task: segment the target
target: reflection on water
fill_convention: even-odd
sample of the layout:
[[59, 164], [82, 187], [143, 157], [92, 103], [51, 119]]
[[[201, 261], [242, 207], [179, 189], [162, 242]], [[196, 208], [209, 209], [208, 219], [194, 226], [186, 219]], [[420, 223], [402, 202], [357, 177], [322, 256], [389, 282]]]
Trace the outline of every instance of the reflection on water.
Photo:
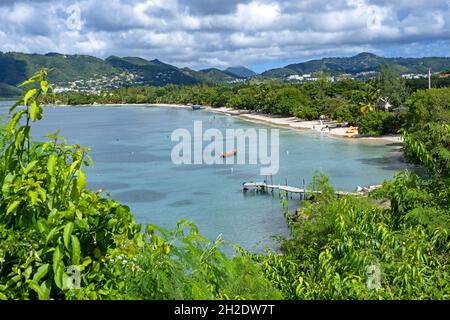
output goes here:
[[[43, 141], [45, 134], [61, 129], [61, 134], [71, 144], [76, 143], [94, 148], [91, 152], [95, 165], [86, 169], [89, 187], [96, 189], [104, 188], [112, 197], [129, 206], [139, 223], [151, 223], [172, 229], [179, 219], [188, 219], [198, 224], [202, 234], [213, 240], [222, 232], [226, 240], [252, 250], [263, 250], [265, 246], [275, 247], [273, 235], [288, 233], [282, 213], [278, 194], [242, 193], [242, 182], [247, 181], [262, 181], [266, 178], [259, 175], [259, 165], [174, 165], [170, 160], [171, 149], [176, 143], [170, 140], [171, 132], [178, 128], [186, 128], [192, 132], [194, 120], [203, 120], [204, 129], [249, 128], [265, 127], [261, 124], [254, 124], [231, 117], [217, 114], [213, 118], [209, 112], [183, 109], [131, 107], [59, 108], [46, 108], [44, 119], [32, 128], [32, 136]], [[280, 132], [280, 169], [278, 174], [271, 179], [274, 184], [284, 184], [287, 178], [289, 185], [302, 186], [304, 178], [308, 183], [311, 173], [316, 169], [326, 172], [337, 190], [354, 190], [357, 185], [363, 186], [377, 184], [393, 176], [394, 172], [405, 165], [391, 154], [398, 147], [328, 138], [317, 133], [293, 131], [283, 128]], [[289, 201], [290, 208], [294, 209], [298, 203], [298, 198]], [[0, 114], [7, 113], [7, 107], [0, 107]]]

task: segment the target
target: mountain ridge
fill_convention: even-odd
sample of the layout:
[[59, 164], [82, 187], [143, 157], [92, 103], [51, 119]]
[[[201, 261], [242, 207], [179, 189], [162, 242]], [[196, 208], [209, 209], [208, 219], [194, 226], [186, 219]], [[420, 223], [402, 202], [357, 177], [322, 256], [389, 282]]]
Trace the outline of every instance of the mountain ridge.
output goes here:
[[[0, 96], [5, 97], [17, 95], [17, 91], [14, 87], [42, 67], [55, 69], [49, 76], [49, 80], [63, 90], [88, 90], [94, 88], [101, 91], [121, 87], [140, 85], [148, 85], [163, 86], [169, 84], [181, 85], [206, 84], [231, 84], [241, 82], [258, 75], [253, 71], [243, 66], [236, 66], [221, 70], [217, 68], [209, 68], [197, 71], [189, 68], [180, 68], [157, 59], [149, 60], [138, 57], [126, 57], [110, 56], [105, 59], [87, 55], [69, 55], [53, 52], [42, 54], [29, 54], [17, 52], [0, 53]], [[428, 72], [428, 68], [432, 68], [433, 72], [440, 72], [450, 70], [450, 57], [424, 57], [420, 58], [386, 57], [379, 56], [369, 52], [362, 52], [356, 55], [348, 57], [329, 57], [290, 64], [284, 67], [271, 69], [263, 72], [259, 77], [281, 79], [287, 81], [291, 78], [298, 79], [301, 75], [322, 72], [332, 75], [348, 74], [353, 75], [377, 72], [382, 64], [390, 65], [398, 74], [424, 74]]]

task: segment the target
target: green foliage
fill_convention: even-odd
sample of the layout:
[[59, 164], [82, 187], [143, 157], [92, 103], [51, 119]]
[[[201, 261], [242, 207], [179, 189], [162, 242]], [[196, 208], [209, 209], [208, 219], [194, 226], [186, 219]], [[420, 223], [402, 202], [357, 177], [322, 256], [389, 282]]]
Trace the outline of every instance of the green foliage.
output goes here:
[[430, 174], [448, 178], [450, 174], [450, 91], [449, 88], [442, 89], [422, 90], [414, 93], [406, 103], [408, 110], [405, 117], [406, 119], [404, 127], [405, 145], [406, 154], [411, 158], [419, 161], [426, 166]]
[[[425, 78], [413, 79], [406, 79], [406, 85], [409, 91], [413, 92], [417, 91], [421, 89], [428, 89], [429, 87], [429, 82], [428, 77], [423, 77]], [[450, 87], [450, 77], [441, 78], [438, 76], [432, 76], [431, 79], [431, 87], [434, 88], [446, 88]]]
[[146, 234], [140, 232], [141, 226], [135, 223], [129, 208], [105, 197], [101, 191], [94, 192], [86, 189], [86, 177], [82, 167], [91, 164], [87, 149], [77, 145], [67, 145], [57, 133], [46, 136], [51, 140], [43, 143], [32, 143], [29, 135], [31, 124], [43, 117], [44, 101], [48, 100], [51, 89], [47, 81], [47, 70], [44, 69], [21, 85], [28, 88], [21, 99], [10, 108], [10, 119], [4, 130], [5, 146], [1, 148], [0, 179], [1, 184], [0, 205], [0, 299], [245, 299], [279, 299], [281, 295], [264, 277], [259, 266], [246, 257], [227, 258], [220, 250], [221, 239], [211, 243], [199, 235], [196, 225], [181, 220], [174, 232], [170, 232], [151, 225], [147, 225]]
[[[31, 143], [29, 134], [31, 123], [41, 119], [44, 107], [42, 103], [51, 89], [46, 81], [47, 71], [43, 70], [22, 84], [30, 87], [19, 101], [10, 108], [11, 119], [7, 124], [5, 133], [9, 141], [1, 155], [0, 174], [1, 189], [0, 206], [0, 253], [2, 257], [0, 265], [0, 292], [4, 298], [16, 299], [83, 298], [93, 299], [110, 297], [116, 295], [124, 284], [123, 280], [117, 276], [117, 271], [108, 259], [121, 251], [121, 246], [134, 246], [145, 241], [128, 208], [102, 197], [99, 193], [85, 189], [86, 182], [82, 166], [89, 164], [90, 159], [87, 155], [87, 150], [77, 145], [67, 145], [59, 139], [58, 134], [49, 135], [50, 142], [35, 144]], [[68, 266], [79, 271], [81, 275], [81, 289], [74, 290]]]
[[397, 117], [395, 113], [379, 111], [374, 111], [372, 112], [364, 113], [360, 118], [358, 122], [359, 130], [359, 134], [366, 134], [372, 136], [379, 136], [385, 134], [398, 133], [400, 126], [400, 122]]
[[363, 100], [359, 102], [360, 106], [360, 110], [362, 114], [375, 111], [375, 105], [380, 99], [380, 90], [370, 85], [364, 96]]
[[405, 127], [411, 134], [421, 130], [423, 126], [431, 122], [443, 123], [450, 124], [450, 89], [446, 88], [440, 89], [420, 90], [412, 94], [405, 104], [408, 109], [405, 121]]
[[58, 96], [59, 103], [74, 105], [78, 104], [145, 103], [163, 103], [198, 104], [216, 107], [227, 107], [271, 114], [295, 116], [307, 120], [316, 120], [322, 115], [327, 118], [341, 120], [345, 122], [355, 122], [360, 113], [357, 106], [365, 96], [370, 87], [363, 83], [351, 80], [343, 80], [333, 84], [324, 79], [313, 83], [308, 83], [301, 85], [289, 85], [277, 83], [243, 84], [232, 86], [207, 85], [181, 86], [168, 85], [163, 87], [135, 87], [97, 94], [91, 94], [71, 92]]
[[332, 118], [339, 122], [342, 122], [355, 123], [356, 119], [356, 116], [355, 116], [358, 112], [358, 107], [354, 105], [339, 105], [334, 111]]
[[[447, 91], [443, 89], [439, 91], [421, 92], [413, 95], [408, 116], [407, 128], [402, 131], [405, 147], [428, 171], [426, 178], [408, 171], [399, 173], [392, 180], [384, 182], [383, 187], [372, 193], [370, 198], [344, 196], [339, 198], [335, 196], [326, 178], [316, 173], [313, 177], [311, 189], [323, 190], [321, 194], [313, 194], [311, 200], [303, 202], [295, 215], [289, 214], [284, 197], [282, 203], [286, 219], [291, 231], [291, 237], [282, 243], [283, 254], [252, 255], [253, 259], [262, 264], [266, 277], [289, 299], [448, 299], [450, 295], [450, 265], [449, 256], [450, 226], [449, 127], [447, 117]], [[362, 123], [369, 120], [376, 122], [377, 134], [382, 132], [383, 116], [390, 113], [372, 112], [363, 115]], [[373, 278], [379, 270], [378, 282]]]
[[393, 69], [387, 65], [383, 65], [380, 67], [380, 71], [375, 81], [375, 85], [379, 91], [381, 96], [386, 98], [393, 106], [398, 107], [408, 98], [409, 94], [406, 84], [405, 80], [397, 73]]
[[[253, 263], [249, 258], [243, 257], [228, 258], [218, 249], [224, 240], [219, 236], [213, 243], [200, 236], [196, 226], [186, 221], [180, 221], [174, 231], [170, 232], [166, 230], [149, 225], [147, 228], [153, 239], [145, 248], [142, 254], [135, 257], [134, 268], [128, 269], [127, 278], [127, 296], [142, 299], [158, 300], [166, 299], [281, 299], [281, 294], [270, 286], [269, 282], [262, 276], [260, 268]], [[166, 247], [161, 251], [156, 250], [160, 243], [178, 243], [181, 245]]]
[[[269, 278], [273, 285], [281, 291], [286, 299], [448, 299], [450, 295], [450, 286], [448, 281], [450, 273], [448, 253], [449, 249], [449, 186], [438, 186], [411, 174], [401, 174], [377, 192], [377, 196], [392, 203], [392, 207], [380, 206], [379, 202], [368, 198], [347, 196], [338, 198], [331, 191], [332, 189], [324, 177], [316, 174], [314, 180], [321, 181], [319, 189], [324, 191], [325, 198], [306, 201], [294, 216], [286, 215], [291, 231], [291, 237], [283, 242], [283, 254], [270, 252], [266, 255], [248, 254], [255, 260], [262, 264], [265, 275]], [[376, 282], [372, 280], [371, 270], [380, 270], [379, 287], [368, 286]], [[438, 193], [429, 193], [433, 190], [447, 191], [447, 198], [438, 201]]]
[[[77, 145], [67, 145], [57, 134], [49, 135], [50, 142], [38, 143], [30, 141], [29, 133], [32, 123], [43, 118], [44, 102], [50, 99], [51, 88], [46, 79], [47, 72], [43, 70], [24, 83], [26, 90], [22, 97], [10, 110], [11, 118], [3, 130], [0, 170], [0, 299], [246, 299], [450, 299], [449, 237], [450, 229], [450, 179], [449, 175], [450, 143], [449, 88], [415, 92], [405, 103], [405, 123], [402, 131], [407, 153], [428, 169], [426, 177], [410, 172], [401, 172], [368, 197], [337, 196], [326, 176], [317, 172], [313, 174], [309, 188], [313, 191], [294, 214], [290, 214], [285, 196], [281, 200], [284, 214], [290, 230], [290, 237], [281, 242], [282, 251], [253, 254], [240, 249], [241, 256], [228, 258], [220, 250], [223, 239], [210, 242], [199, 235], [197, 227], [189, 222], [181, 220], [173, 232], [149, 224], [143, 234], [128, 209], [100, 193], [87, 190], [83, 166], [90, 163], [87, 150]], [[175, 86], [130, 88], [97, 95], [83, 95], [71, 93], [58, 98], [70, 102], [125, 103], [190, 103], [229, 107], [281, 114], [291, 114], [308, 119], [321, 115], [359, 120], [360, 132], [375, 135], [398, 131], [402, 120], [398, 113], [376, 111], [360, 113], [359, 104], [370, 100], [374, 89], [369, 85], [346, 80], [332, 84], [324, 80], [299, 86], [288, 86], [276, 83], [230, 87], [214, 86], [193, 86], [188, 88]], [[74, 289], [68, 268], [74, 265], [81, 274], [81, 289]], [[380, 271], [379, 286], [373, 287], [374, 270]], [[131, 60], [135, 65], [146, 62]]]

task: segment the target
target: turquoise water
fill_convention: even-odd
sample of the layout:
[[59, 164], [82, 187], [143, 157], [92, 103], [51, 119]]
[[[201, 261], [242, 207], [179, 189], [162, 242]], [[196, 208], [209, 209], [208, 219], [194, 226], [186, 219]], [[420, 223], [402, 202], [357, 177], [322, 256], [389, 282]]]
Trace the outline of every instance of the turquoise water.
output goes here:
[[[169, 140], [173, 129], [186, 128], [192, 132], [194, 120], [202, 120], [204, 129], [212, 127], [222, 130], [229, 128], [254, 128], [269, 127], [240, 120], [233, 117], [203, 111], [158, 107], [139, 107], [135, 106], [113, 107], [101, 106], [95, 107], [82, 107], [46, 108], [44, 119], [32, 128], [33, 138], [44, 141], [44, 135], [59, 129], [68, 142], [92, 147], [91, 155], [95, 163], [94, 167], [86, 169], [89, 187], [95, 189], [104, 188], [117, 200], [130, 206], [139, 224], [151, 223], [172, 229], [181, 218], [195, 222], [206, 237], [214, 240], [220, 233], [228, 241], [256, 251], [263, 250], [265, 246], [276, 247], [273, 236], [288, 233], [281, 210], [278, 196], [247, 194], [242, 193], [242, 181], [262, 181], [258, 165], [173, 165], [169, 154], [176, 143]], [[337, 189], [352, 191], [358, 185], [364, 186], [381, 183], [385, 179], [391, 178], [395, 171], [405, 166], [393, 157], [396, 147], [353, 140], [334, 139], [312, 132], [299, 132], [287, 129], [280, 129], [280, 169], [272, 182], [284, 184], [287, 178], [290, 185], [301, 186], [303, 177], [308, 180], [313, 170], [319, 169], [327, 174]], [[0, 114], [6, 114], [9, 103], [0, 102]], [[299, 200], [290, 200], [290, 206], [294, 208]]]

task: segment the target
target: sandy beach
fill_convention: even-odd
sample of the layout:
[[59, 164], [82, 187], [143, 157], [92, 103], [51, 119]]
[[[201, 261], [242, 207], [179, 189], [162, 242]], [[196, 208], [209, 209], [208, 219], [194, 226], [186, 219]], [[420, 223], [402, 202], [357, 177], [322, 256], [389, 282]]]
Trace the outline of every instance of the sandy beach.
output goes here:
[[356, 133], [347, 133], [347, 131], [350, 127], [345, 123], [339, 123], [335, 121], [322, 121], [318, 120], [314, 121], [304, 121], [295, 117], [286, 117], [266, 114], [252, 113], [245, 110], [237, 110], [223, 107], [219, 108], [205, 107], [205, 110], [235, 116], [241, 119], [254, 122], [259, 122], [283, 127], [287, 127], [299, 130], [313, 130], [322, 134], [325, 134], [331, 137], [377, 141], [387, 143], [402, 143], [402, 139], [400, 135], [389, 135], [377, 137], [371, 137], [360, 135]]
[[[295, 117], [288, 117], [250, 112], [246, 110], [239, 110], [225, 107], [215, 108], [208, 106], [203, 106], [203, 110], [218, 113], [225, 114], [237, 117], [243, 120], [259, 123], [269, 124], [274, 126], [291, 128], [297, 130], [312, 130], [330, 137], [368, 141], [390, 144], [402, 144], [402, 139], [400, 135], [389, 135], [377, 137], [372, 137], [360, 135], [356, 133], [347, 133], [347, 131], [350, 127], [345, 123], [339, 123], [335, 121], [318, 120], [314, 121], [305, 121]], [[166, 104], [161, 103], [157, 104], [133, 104], [133, 106], [144, 106], [142, 107], [152, 106], [190, 109], [192, 106], [180, 104]], [[122, 106], [126, 106], [130, 104], [112, 104], [110, 105]], [[86, 105], [91, 107], [94, 105]]]

